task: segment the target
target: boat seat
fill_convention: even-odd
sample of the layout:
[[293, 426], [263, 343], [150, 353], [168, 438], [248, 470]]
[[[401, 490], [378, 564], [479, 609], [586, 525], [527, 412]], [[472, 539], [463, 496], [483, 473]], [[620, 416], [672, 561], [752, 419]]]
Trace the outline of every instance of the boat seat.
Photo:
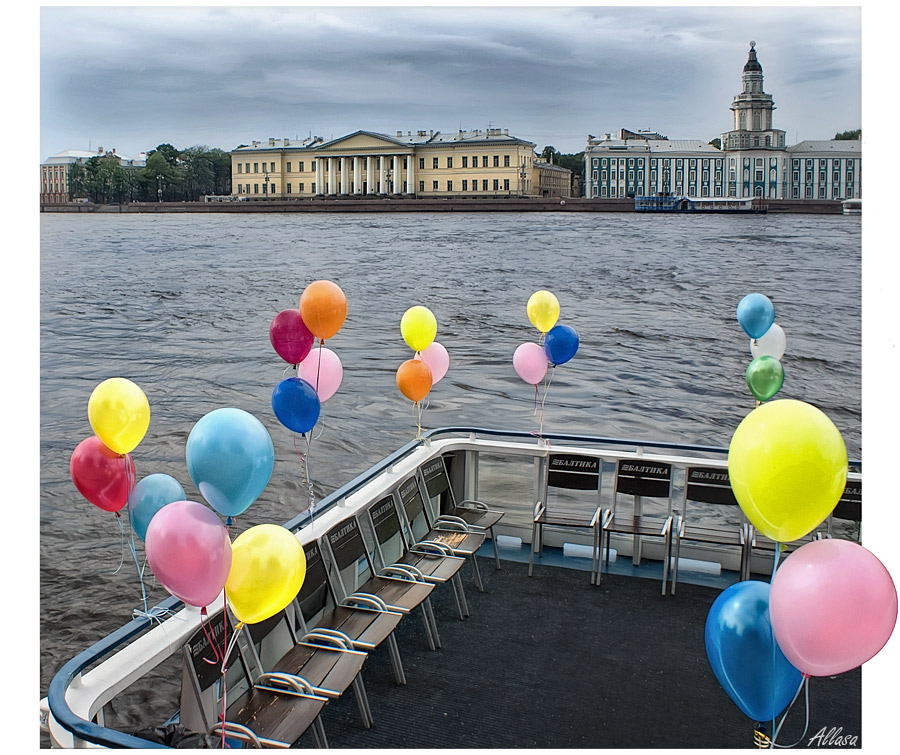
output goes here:
[[[541, 461], [538, 472], [541, 477], [541, 496], [534, 506], [528, 575], [533, 576], [534, 558], [535, 551], [542, 556], [544, 528], [548, 526], [554, 527], [590, 529], [592, 533], [592, 551], [591, 584], [598, 584], [600, 580], [600, 532], [601, 510], [600, 504], [601, 458], [589, 456], [572, 454], [553, 454]], [[550, 497], [550, 489], [567, 491], [569, 495]]]
[[400, 515], [399, 503], [394, 494], [389, 494], [369, 507], [361, 514], [376, 544], [377, 567], [381, 570], [393, 565], [409, 567], [421, 574], [426, 582], [437, 584], [451, 583], [458, 615], [461, 620], [468, 616], [468, 608], [460, 572], [465, 560], [452, 554], [451, 546], [437, 542], [407, 543]]
[[262, 669], [272, 672], [281, 672], [303, 677], [311, 686], [314, 692], [330, 699], [340, 698], [352, 687], [355, 695], [364, 727], [371, 728], [372, 718], [361, 674], [362, 667], [367, 657], [365, 652], [354, 649], [349, 639], [314, 631], [298, 637], [295, 630], [294, 607], [291, 605], [271, 618], [245, 627], [252, 641], [251, 647]]
[[419, 473], [428, 498], [436, 503], [436, 522], [441, 522], [444, 517], [460, 519], [472, 530], [487, 532], [490, 536], [494, 552], [496, 568], [501, 568], [498, 547], [493, 527], [504, 517], [504, 512], [489, 508], [486, 503], [472, 499], [467, 499], [457, 502], [447, 469], [446, 456], [443, 455], [421, 466]]
[[[224, 611], [220, 609], [183, 646], [181, 706], [181, 723], [190, 730], [202, 731], [252, 746], [287, 748], [295, 744], [306, 731], [311, 729], [317, 747], [328, 747], [320, 714], [327, 702], [327, 697], [316, 694], [302, 677], [285, 674], [259, 674], [245, 653], [240, 636], [235, 639], [233, 626]], [[233, 645], [223, 676], [222, 659], [225, 649], [234, 640]], [[223, 698], [227, 706], [221, 719]]]
[[[641, 559], [641, 539], [645, 537], [656, 537], [663, 541], [663, 568], [661, 592], [665, 596], [668, 579], [674, 523], [672, 511], [671, 488], [671, 464], [640, 458], [630, 459], [621, 459], [617, 462], [615, 487], [612, 507], [602, 513], [601, 537], [605, 539], [607, 570], [611, 537], [613, 533], [631, 535], [633, 542], [633, 562], [638, 565]], [[662, 516], [643, 513], [643, 501], [645, 497], [667, 499], [666, 514]], [[629, 512], [618, 511], [619, 494], [632, 496], [634, 504]]]
[[433, 650], [441, 646], [429, 597], [435, 586], [425, 581], [423, 577], [411, 571], [394, 566], [383, 570], [380, 575], [375, 572], [372, 552], [364, 540], [356, 517], [351, 517], [340, 522], [319, 539], [320, 546], [326, 551], [335, 570], [335, 584], [340, 589], [342, 602], [374, 599], [388, 610], [409, 614], [420, 608], [428, 646]]
[[[685, 486], [682, 512], [675, 520], [673, 544], [674, 553], [672, 571], [671, 592], [675, 595], [679, 566], [680, 544], [684, 540], [738, 549], [740, 557], [739, 574], [741, 580], [749, 579], [750, 534], [739, 505], [731, 488], [727, 467], [686, 467], [685, 472]], [[716, 524], [708, 520], [728, 519], [728, 506], [733, 507], [734, 523]], [[692, 503], [708, 505], [706, 507], [688, 505]]]
[[302, 636], [317, 630], [319, 634], [333, 634], [347, 638], [354, 649], [369, 652], [386, 643], [397, 685], [407, 683], [394, 632], [405, 614], [389, 610], [382, 602], [361, 596], [339, 603], [337, 593], [331, 584], [318, 541], [314, 540], [304, 546], [306, 561], [306, 575], [300, 591], [293, 602], [294, 609], [295, 632]]
[[[861, 543], [861, 516], [862, 512], [861, 499], [861, 478], [859, 474], [850, 473], [844, 490], [838, 502], [826, 521], [826, 529], [822, 536], [827, 537], [835, 537], [853, 540]], [[840, 532], [836, 531], [836, 523], [840, 528]], [[840, 527], [841, 522], [844, 526]]]
[[472, 566], [476, 587], [479, 591], [484, 592], [483, 583], [475, 554], [483, 544], [486, 537], [486, 531], [470, 527], [464, 520], [447, 516], [441, 517], [439, 521], [432, 520], [426, 505], [418, 475], [413, 475], [403, 481], [396, 489], [406, 540], [411, 543], [432, 542], [448, 547], [453, 556], [468, 559]]

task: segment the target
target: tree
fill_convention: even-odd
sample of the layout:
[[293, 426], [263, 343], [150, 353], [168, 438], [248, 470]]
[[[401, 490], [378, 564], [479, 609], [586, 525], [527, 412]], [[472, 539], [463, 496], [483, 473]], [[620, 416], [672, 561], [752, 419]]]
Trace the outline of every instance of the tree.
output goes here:
[[716, 148], [721, 150], [721, 138], [717, 137], [708, 142], [708, 143]]
[[549, 145], [544, 147], [540, 155], [541, 159], [548, 162], [555, 162], [555, 157], [559, 155], [559, 153], [555, 147]]
[[857, 129], [852, 131], [847, 131], [836, 133], [833, 139], [836, 140], [861, 140], [861, 129]]

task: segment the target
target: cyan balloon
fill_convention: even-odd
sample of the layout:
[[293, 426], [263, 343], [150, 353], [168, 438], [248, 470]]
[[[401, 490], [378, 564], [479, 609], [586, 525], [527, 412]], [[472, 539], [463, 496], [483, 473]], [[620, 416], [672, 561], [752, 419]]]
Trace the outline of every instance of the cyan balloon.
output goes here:
[[152, 518], [161, 508], [169, 503], [186, 500], [186, 494], [181, 484], [174, 478], [166, 474], [157, 473], [145, 477], [136, 484], [128, 498], [129, 521], [135, 533], [139, 536], [141, 540], [145, 540], [147, 528]]
[[319, 397], [314, 387], [304, 379], [297, 377], [292, 377], [281, 381], [275, 388], [272, 395], [272, 406], [277, 418], [284, 426], [293, 431], [301, 434], [310, 431], [315, 425], [319, 417], [321, 405]]
[[544, 345], [545, 354], [552, 365], [557, 366], [565, 363], [572, 359], [577, 351], [579, 344], [579, 339], [575, 330], [567, 325], [556, 325], [547, 332]]
[[229, 517], [241, 514], [259, 497], [270, 479], [274, 466], [274, 447], [269, 433], [257, 418], [245, 411], [234, 408], [221, 408], [208, 413], [195, 424], [188, 437], [186, 448], [186, 459], [189, 475], [206, 501], [221, 515]]
[[717, 597], [709, 611], [705, 627], [705, 641], [707, 654], [715, 676], [725, 691], [744, 714], [754, 721], [761, 722], [772, 720], [782, 712], [791, 701], [799, 688], [802, 678], [802, 673], [789, 662], [775, 640], [769, 610], [770, 584], [758, 581], [742, 581], [730, 586]]
[[775, 317], [774, 307], [771, 301], [761, 293], [752, 293], [745, 296], [739, 303], [737, 307], [737, 318], [740, 325], [750, 338], [757, 339], [762, 337], [774, 323]]

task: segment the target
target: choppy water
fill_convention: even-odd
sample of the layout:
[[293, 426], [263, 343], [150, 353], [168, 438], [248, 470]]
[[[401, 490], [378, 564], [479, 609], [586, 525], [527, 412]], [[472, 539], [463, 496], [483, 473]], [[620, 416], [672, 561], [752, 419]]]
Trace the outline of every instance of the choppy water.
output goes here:
[[[194, 422], [211, 410], [229, 405], [250, 411], [267, 426], [276, 447], [276, 469], [264, 494], [241, 517], [241, 527], [288, 520], [305, 506], [292, 434], [275, 419], [270, 397], [286, 366], [270, 346], [267, 327], [277, 311], [296, 306], [307, 283], [323, 277], [336, 281], [348, 296], [349, 316], [342, 330], [326, 344], [341, 357], [345, 373], [339, 392], [323, 405], [324, 429], [314, 444], [309, 466], [320, 498], [416, 435], [411, 405], [395, 388], [395, 369], [412, 354], [399, 335], [400, 317], [413, 304], [427, 305], [438, 318], [438, 339], [451, 353], [451, 371], [430, 395], [422, 426], [460, 425], [535, 430], [534, 393], [512, 370], [512, 355], [518, 344], [538, 338], [524, 311], [529, 294], [546, 287], [561, 300], [561, 321], [575, 327], [581, 342], [574, 360], [556, 369], [544, 412], [544, 429], [727, 446], [734, 428], [755, 403], [744, 382], [750, 344], [734, 317], [742, 296], [755, 290], [770, 296], [788, 340], [782, 396], [803, 399], [825, 410], [843, 434], [851, 459], [861, 456], [861, 227], [859, 217], [771, 215], [750, 217], [533, 214], [41, 216], [41, 494], [40, 503], [41, 695], [62, 663], [129, 619], [141, 600], [135, 565], [127, 559], [118, 574], [123, 541], [116, 518], [84, 501], [69, 478], [69, 458], [76, 445], [92, 433], [86, 414], [92, 388], [108, 377], [124, 375], [143, 387], [153, 413], [148, 434], [133, 454], [138, 478], [161, 471], [178, 478], [191, 499], [202, 501], [186, 473], [184, 446]], [[167, 596], [157, 585], [150, 605]]]

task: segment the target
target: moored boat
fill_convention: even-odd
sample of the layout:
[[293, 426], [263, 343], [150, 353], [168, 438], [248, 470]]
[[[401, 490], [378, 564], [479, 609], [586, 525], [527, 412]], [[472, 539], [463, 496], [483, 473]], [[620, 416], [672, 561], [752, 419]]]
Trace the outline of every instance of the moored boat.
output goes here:
[[690, 198], [686, 196], [664, 195], [655, 196], [635, 196], [635, 211], [642, 212], [712, 213], [751, 213], [758, 214], [767, 212], [767, 205], [762, 197], [747, 198]]

